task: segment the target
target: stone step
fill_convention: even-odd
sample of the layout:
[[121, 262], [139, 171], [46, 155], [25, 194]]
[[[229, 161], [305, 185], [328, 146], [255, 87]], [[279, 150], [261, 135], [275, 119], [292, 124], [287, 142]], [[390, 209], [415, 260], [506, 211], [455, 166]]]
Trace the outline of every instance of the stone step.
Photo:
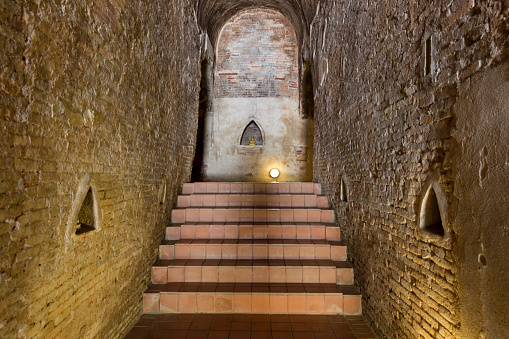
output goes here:
[[361, 314], [361, 297], [354, 287], [331, 284], [313, 284], [297, 283], [293, 284], [237, 283], [167, 283], [165, 284], [152, 284], [143, 295], [143, 311], [149, 313], [247, 313], [270, 314], [333, 314], [356, 315]]
[[171, 240], [164, 240], [159, 247], [159, 259], [227, 259], [231, 260], [242, 259], [309, 259], [313, 260], [318, 259], [338, 261], [346, 261], [346, 246], [342, 243], [338, 241], [315, 240], [267, 239], [181, 239], [177, 241]]
[[270, 195], [264, 194], [192, 194], [190, 195], [178, 195], [177, 208], [198, 207], [244, 207], [267, 208], [301, 208], [305, 207], [310, 208], [328, 208], [327, 197], [310, 194], [274, 194]]
[[183, 185], [182, 194], [186, 195], [193, 194], [203, 194], [207, 193], [211, 194], [223, 194], [227, 193], [242, 194], [309, 194], [321, 195], [321, 185], [317, 183], [307, 182], [256, 183], [234, 182], [197, 182], [195, 183], [184, 183]]
[[190, 224], [172, 224], [166, 228], [166, 240], [193, 239], [294, 239], [323, 239], [334, 241], [340, 241], [339, 229], [336, 225], [329, 223], [284, 223], [273, 223], [269, 224], [265, 223], [245, 223], [227, 224], [194, 223]]
[[279, 209], [235, 208], [186, 208], [184, 209], [173, 209], [172, 214], [172, 223], [201, 222], [265, 222], [269, 223], [274, 222], [313, 222], [330, 223], [334, 222], [334, 210], [299, 208]]
[[361, 296], [353, 287], [353, 267], [347, 261], [346, 247], [340, 240], [339, 227], [334, 224], [334, 212], [328, 209], [327, 198], [321, 195], [321, 185], [313, 183], [262, 183], [209, 182], [184, 184], [182, 194], [178, 196], [177, 206], [172, 212], [172, 222], [166, 229], [166, 235], [159, 247], [159, 259], [152, 268], [152, 285], [144, 295], [144, 312], [180, 313], [350, 314], [361, 314]]
[[152, 268], [152, 283], [181, 282], [243, 283], [334, 283], [342, 285], [353, 285], [353, 273], [352, 266], [348, 263], [343, 261], [317, 260], [159, 260]]

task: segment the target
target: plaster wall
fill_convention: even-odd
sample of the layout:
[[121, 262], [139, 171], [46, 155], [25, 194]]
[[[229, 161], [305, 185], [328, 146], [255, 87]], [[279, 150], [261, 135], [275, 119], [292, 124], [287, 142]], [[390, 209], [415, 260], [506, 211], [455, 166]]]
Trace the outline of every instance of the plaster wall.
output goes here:
[[455, 187], [454, 194], [457, 199], [457, 215], [454, 223], [457, 230], [458, 243], [456, 254], [459, 268], [458, 281], [461, 328], [460, 338], [509, 338], [509, 332], [509, 253], [509, 88], [509, 60], [497, 67], [483, 71], [464, 82], [460, 87], [458, 100], [454, 108], [456, 119], [456, 127], [453, 131], [453, 135], [458, 142], [458, 150], [455, 160]]
[[[273, 181], [268, 175], [269, 170], [275, 167], [280, 169], [281, 175], [278, 181], [290, 181], [309, 180], [309, 161], [296, 161], [296, 150], [298, 146], [306, 146], [308, 138], [308, 129], [313, 127], [307, 126], [308, 120], [299, 119], [299, 104], [294, 98], [275, 97], [277, 98], [216, 98], [214, 102], [214, 110], [213, 131], [210, 152], [207, 160], [207, 179], [213, 181], [221, 180], [234, 181]], [[261, 147], [260, 153], [254, 153], [243, 151], [246, 147], [240, 147], [240, 139], [245, 128], [253, 119], [261, 129], [264, 143]]]

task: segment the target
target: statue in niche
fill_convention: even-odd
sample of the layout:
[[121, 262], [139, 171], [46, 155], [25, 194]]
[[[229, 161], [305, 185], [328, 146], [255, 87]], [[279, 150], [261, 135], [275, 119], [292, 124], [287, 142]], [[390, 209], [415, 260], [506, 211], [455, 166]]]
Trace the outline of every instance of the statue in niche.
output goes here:
[[243, 133], [241, 140], [241, 145], [246, 146], [259, 146], [263, 145], [263, 140], [261, 131], [258, 125], [253, 121], [251, 121], [246, 127]]

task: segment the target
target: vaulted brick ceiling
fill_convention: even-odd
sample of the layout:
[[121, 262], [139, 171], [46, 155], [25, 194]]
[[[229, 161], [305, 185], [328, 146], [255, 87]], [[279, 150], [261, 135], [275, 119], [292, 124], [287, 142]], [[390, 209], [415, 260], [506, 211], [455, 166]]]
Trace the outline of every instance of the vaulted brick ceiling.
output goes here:
[[197, 0], [197, 11], [199, 24], [203, 30], [207, 32], [213, 44], [217, 41], [217, 38], [222, 27], [231, 17], [244, 10], [255, 8], [267, 8], [279, 11], [291, 21], [294, 27], [299, 45], [308, 34], [309, 26], [313, 19], [319, 0]]

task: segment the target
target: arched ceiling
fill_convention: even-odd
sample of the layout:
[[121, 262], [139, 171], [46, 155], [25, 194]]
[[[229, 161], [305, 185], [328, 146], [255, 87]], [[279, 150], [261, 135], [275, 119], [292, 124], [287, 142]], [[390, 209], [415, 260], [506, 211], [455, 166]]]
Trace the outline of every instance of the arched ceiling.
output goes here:
[[197, 0], [197, 10], [198, 22], [201, 28], [208, 33], [212, 43], [215, 46], [221, 29], [231, 17], [244, 10], [256, 8], [266, 8], [279, 11], [291, 21], [294, 27], [298, 43], [301, 45], [303, 40], [308, 34], [309, 26], [313, 19], [319, 0]]

